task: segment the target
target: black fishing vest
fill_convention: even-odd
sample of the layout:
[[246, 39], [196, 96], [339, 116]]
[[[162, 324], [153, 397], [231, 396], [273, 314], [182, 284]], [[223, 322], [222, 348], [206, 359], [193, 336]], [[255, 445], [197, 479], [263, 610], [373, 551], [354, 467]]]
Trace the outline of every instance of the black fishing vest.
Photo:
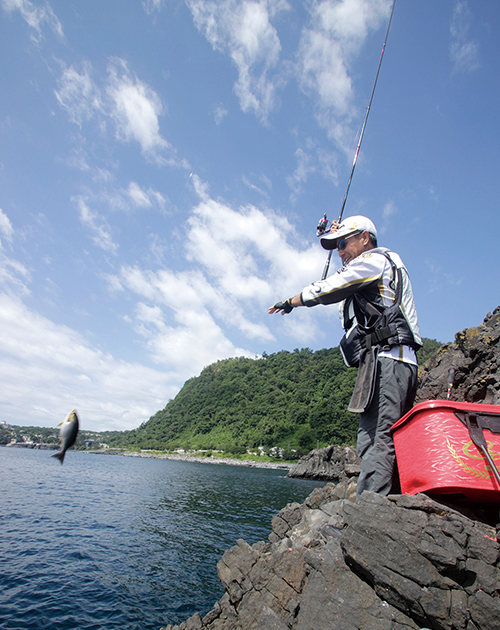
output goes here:
[[[391, 264], [393, 272], [393, 277], [389, 285], [395, 290], [395, 301], [390, 307], [368, 300], [367, 291], [360, 290], [347, 299], [344, 306], [344, 314], [354, 313], [344, 321], [344, 326], [347, 331], [339, 344], [346, 363], [352, 367], [358, 367], [361, 353], [365, 348], [370, 348], [377, 345], [385, 349], [400, 345], [408, 345], [416, 351], [422, 346], [416, 342], [410, 327], [400, 307], [401, 303], [403, 286], [402, 269], [397, 266], [386, 252], [379, 252], [387, 258]], [[353, 327], [354, 318], [357, 322]]]

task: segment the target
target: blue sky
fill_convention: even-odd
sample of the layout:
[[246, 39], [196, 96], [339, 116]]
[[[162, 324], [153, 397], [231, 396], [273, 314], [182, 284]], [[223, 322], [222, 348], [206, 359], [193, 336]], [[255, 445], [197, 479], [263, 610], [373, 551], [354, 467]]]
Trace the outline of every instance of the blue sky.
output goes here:
[[[306, 347], [317, 349], [338, 345], [342, 332], [336, 306], [297, 309], [285, 317], [267, 315], [268, 305], [291, 296], [321, 276], [326, 257], [314, 233], [323, 211], [332, 219], [338, 216], [376, 71], [392, 2], [388, 0], [331, 0], [300, 2], [281, 0], [47, 0], [0, 0], [0, 373], [2, 381], [0, 419], [15, 424], [56, 425], [76, 406], [84, 429], [134, 429], [173, 398], [184, 382], [218, 359]], [[410, 272], [423, 336], [451, 342], [458, 331], [479, 324], [499, 303], [499, 134], [500, 5], [494, 0], [397, 0], [388, 43], [344, 215], [365, 214], [378, 226], [380, 244], [399, 252]], [[339, 266], [334, 254], [331, 271]]]

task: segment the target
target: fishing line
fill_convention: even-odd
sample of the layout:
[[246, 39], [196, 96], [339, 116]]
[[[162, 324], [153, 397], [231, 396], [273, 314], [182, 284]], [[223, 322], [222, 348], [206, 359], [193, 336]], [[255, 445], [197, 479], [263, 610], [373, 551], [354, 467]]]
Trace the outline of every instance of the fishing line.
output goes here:
[[[350, 187], [357, 161], [369, 114], [382, 62], [388, 37], [393, 15], [396, 0], [394, 0], [392, 6], [386, 33], [378, 65], [374, 82], [365, 116], [355, 154], [351, 170], [338, 219], [339, 224], [341, 221]], [[323, 273], [322, 280], [326, 278], [329, 268], [332, 254], [334, 250], [330, 250], [327, 259]]]

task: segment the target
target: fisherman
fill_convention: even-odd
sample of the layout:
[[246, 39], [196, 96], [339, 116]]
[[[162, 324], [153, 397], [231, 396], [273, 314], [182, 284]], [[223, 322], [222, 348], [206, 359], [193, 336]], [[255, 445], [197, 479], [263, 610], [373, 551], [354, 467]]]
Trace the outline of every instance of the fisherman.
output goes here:
[[347, 366], [359, 367], [356, 383], [348, 410], [360, 414], [357, 441], [357, 452], [362, 461], [361, 471], [357, 486], [357, 497], [366, 489], [383, 495], [400, 491], [393, 440], [390, 432], [391, 426], [412, 408], [417, 388], [417, 365], [416, 352], [422, 345], [412, 290], [408, 273], [399, 255], [377, 244], [377, 231], [371, 220], [363, 216], [353, 216], [340, 222], [333, 221], [330, 231], [321, 238], [321, 245], [328, 250], [337, 249], [343, 265], [337, 272], [323, 280], [315, 282], [304, 288], [302, 292], [269, 308], [269, 313], [289, 314], [296, 307], [338, 303], [345, 334], [340, 345]]

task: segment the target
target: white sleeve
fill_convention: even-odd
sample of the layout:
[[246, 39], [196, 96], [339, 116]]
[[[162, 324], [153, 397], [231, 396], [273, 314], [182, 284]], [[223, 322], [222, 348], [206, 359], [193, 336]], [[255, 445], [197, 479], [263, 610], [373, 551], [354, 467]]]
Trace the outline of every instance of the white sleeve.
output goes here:
[[303, 305], [310, 307], [320, 304], [326, 304], [337, 303], [345, 299], [362, 288], [379, 282], [383, 275], [387, 260], [384, 255], [370, 250], [360, 255], [326, 279], [315, 282], [304, 288], [301, 294]]

